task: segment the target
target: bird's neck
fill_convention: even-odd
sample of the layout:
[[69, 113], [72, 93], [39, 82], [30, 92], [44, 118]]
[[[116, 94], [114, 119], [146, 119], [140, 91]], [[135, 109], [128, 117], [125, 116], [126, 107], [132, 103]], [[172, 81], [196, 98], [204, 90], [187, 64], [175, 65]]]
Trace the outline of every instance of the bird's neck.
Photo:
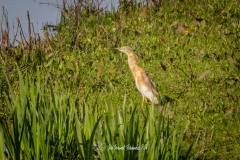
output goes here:
[[134, 77], [135, 77], [136, 71], [140, 69], [140, 68], [137, 63], [137, 59], [136, 55], [132, 52], [131, 52], [129, 53], [128, 54], [128, 64], [131, 71]]
[[141, 69], [137, 64], [137, 62], [136, 61], [128, 60], [129, 67], [134, 77], [136, 76], [134, 75], [138, 72], [137, 71]]
[[135, 54], [133, 53], [129, 53], [128, 56], [128, 60], [129, 66], [130, 64], [133, 65], [137, 65], [137, 58]]

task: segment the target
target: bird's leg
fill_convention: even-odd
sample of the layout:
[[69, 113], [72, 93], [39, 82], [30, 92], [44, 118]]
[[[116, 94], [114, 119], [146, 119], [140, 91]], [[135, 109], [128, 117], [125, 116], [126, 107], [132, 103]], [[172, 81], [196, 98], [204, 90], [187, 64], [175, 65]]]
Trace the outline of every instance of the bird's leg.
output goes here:
[[142, 107], [144, 103], [146, 101], [146, 97], [142, 95]]
[[141, 106], [143, 107], [144, 101], [144, 96], [142, 96], [142, 102]]
[[140, 108], [141, 108], [142, 113], [145, 118], [146, 118], [146, 115], [144, 114], [143, 107], [144, 102], [146, 98], [146, 97], [142, 95], [143, 99], [142, 97], [142, 104]]

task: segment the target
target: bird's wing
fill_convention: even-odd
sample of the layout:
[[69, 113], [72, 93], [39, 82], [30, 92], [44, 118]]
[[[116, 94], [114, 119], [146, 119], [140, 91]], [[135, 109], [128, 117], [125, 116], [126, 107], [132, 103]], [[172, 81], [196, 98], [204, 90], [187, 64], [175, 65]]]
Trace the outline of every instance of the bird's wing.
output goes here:
[[154, 94], [157, 95], [158, 95], [154, 85], [149, 76], [144, 70], [142, 73], [141, 71], [141, 77], [143, 81], [144, 81], [147, 86], [148, 84], [150, 89], [151, 88]]

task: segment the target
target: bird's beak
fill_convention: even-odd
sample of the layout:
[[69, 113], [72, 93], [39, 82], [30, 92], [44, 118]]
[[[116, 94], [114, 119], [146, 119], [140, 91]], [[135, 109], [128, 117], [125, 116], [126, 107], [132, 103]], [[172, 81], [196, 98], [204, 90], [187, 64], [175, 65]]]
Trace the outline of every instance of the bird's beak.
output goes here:
[[116, 55], [116, 52], [117, 54], [119, 50], [120, 52], [119, 48], [113, 48]]

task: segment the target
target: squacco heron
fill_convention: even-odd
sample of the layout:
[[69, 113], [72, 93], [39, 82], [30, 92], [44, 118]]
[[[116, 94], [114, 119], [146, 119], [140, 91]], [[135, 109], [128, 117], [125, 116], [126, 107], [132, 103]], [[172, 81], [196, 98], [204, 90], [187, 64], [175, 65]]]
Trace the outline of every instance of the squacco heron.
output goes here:
[[158, 104], [157, 93], [157, 92], [150, 78], [146, 72], [142, 68], [138, 66], [137, 62], [137, 58], [136, 56], [130, 47], [126, 46], [122, 46], [122, 47], [116, 49], [126, 54], [127, 54], [128, 58], [128, 64], [133, 76], [134, 76], [135, 81], [136, 85], [137, 88], [142, 95], [143, 97], [147, 97], [152, 103], [157, 104]]

